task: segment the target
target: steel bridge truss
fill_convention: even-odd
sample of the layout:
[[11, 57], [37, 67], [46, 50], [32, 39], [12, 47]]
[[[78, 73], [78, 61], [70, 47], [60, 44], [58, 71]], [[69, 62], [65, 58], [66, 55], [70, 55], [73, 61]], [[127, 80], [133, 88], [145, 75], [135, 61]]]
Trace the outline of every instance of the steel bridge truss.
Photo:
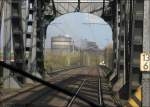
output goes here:
[[[54, 17], [57, 17], [64, 14], [74, 12], [84, 12], [94, 14], [98, 16], [102, 16], [102, 12], [104, 12], [104, 9], [109, 7], [109, 1], [107, 0], [94, 0], [96, 1], [90, 0], [4, 0], [0, 2], [1, 4], [0, 8], [1, 20], [1, 32], [0, 39], [1, 37], [0, 48], [0, 60], [13, 65], [19, 68], [20, 69], [25, 69], [27, 73], [28, 72], [41, 78], [45, 77], [44, 76], [44, 47], [46, 35], [46, 29], [50, 22], [56, 18]], [[22, 84], [26, 82], [31, 82], [33, 81], [28, 81], [25, 77], [11, 73], [8, 69], [3, 68], [3, 70], [1, 70], [2, 79], [4, 86], [4, 88], [21, 88]]]

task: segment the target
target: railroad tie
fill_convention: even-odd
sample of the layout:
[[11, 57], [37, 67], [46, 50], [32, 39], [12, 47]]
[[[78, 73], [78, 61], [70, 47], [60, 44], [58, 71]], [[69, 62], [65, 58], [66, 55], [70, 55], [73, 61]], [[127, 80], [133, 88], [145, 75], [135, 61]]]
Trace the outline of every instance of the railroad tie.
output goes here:
[[141, 87], [142, 86], [138, 87], [134, 95], [129, 98], [128, 103], [123, 107], [141, 107], [142, 98], [141, 91]]

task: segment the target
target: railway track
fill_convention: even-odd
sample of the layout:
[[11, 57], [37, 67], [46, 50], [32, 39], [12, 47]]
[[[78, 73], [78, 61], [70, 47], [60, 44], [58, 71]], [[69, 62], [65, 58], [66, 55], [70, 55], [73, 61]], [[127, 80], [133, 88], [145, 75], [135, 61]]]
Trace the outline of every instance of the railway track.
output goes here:
[[[48, 94], [51, 96], [44, 96], [38, 99], [31, 103], [29, 107], [41, 107], [39, 106], [44, 107], [71, 107], [75, 105], [77, 106], [75, 107], [80, 107], [81, 104], [82, 106], [83, 107], [83, 105], [86, 105], [86, 107], [91, 106], [89, 105], [83, 101], [78, 99], [78, 97], [76, 96], [81, 95], [83, 98], [85, 94], [83, 94], [87, 92], [89, 95], [85, 97], [89, 97], [88, 100], [93, 100], [93, 104], [94, 103], [98, 105], [98, 79], [93, 76], [93, 77], [90, 77], [89, 71], [93, 72], [91, 70], [87, 71], [86, 69], [82, 75], [78, 75], [75, 77], [71, 79], [73, 80], [66, 81], [65, 83], [67, 82], [67, 84], [61, 84], [61, 85], [64, 89], [68, 90], [73, 93], [75, 93], [74, 96], [70, 97], [71, 96], [66, 96], [65, 94], [55, 91], [47, 93]], [[93, 88], [95, 84], [93, 84], [93, 78], [96, 83], [96, 87], [93, 89], [91, 88]], [[77, 100], [79, 100], [80, 105], [76, 103]], [[96, 94], [96, 96], [92, 97], [94, 91], [94, 94]], [[89, 92], [92, 91], [93, 91], [93, 92]], [[87, 89], [88, 87], [88, 91]], [[95, 100], [96, 98], [96, 102]]]
[[33, 88], [31, 90], [24, 93], [18, 95], [13, 98], [9, 99], [8, 100], [3, 102], [4, 105], [1, 107], [92, 107], [88, 103], [78, 98], [78, 96], [82, 96], [85, 99], [92, 102], [96, 105], [100, 107], [104, 107], [103, 94], [102, 96], [103, 90], [102, 92], [103, 87], [102, 85], [103, 79], [101, 79], [101, 75], [100, 71], [95, 68], [85, 68], [76, 69], [65, 72], [61, 72], [59, 75], [57, 75], [50, 77], [50, 83], [52, 83], [60, 87], [69, 91], [75, 95], [71, 96], [67, 96], [67, 95], [63, 93], [41, 85], [39, 87]]
[[[49, 91], [49, 88], [42, 85], [43, 84], [39, 84], [35, 86], [33, 86], [33, 87], [29, 89], [19, 93], [6, 99], [1, 100], [0, 103], [0, 107], [17, 107], [19, 106], [17, 105], [22, 105], [18, 107], [23, 107], [21, 106], [25, 107], [24, 106], [24, 104], [30, 100], [34, 100], [34, 99], [38, 98], [38, 97], [43, 95]], [[53, 75], [51, 78], [50, 76], [49, 82], [53, 84], [57, 84], [64, 80], [72, 77], [76, 75], [80, 72], [80, 68], [78, 71], [78, 67], [75, 71], [75, 68], [73, 73], [72, 74], [72, 70], [65, 71], [60, 73], [56, 75]], [[25, 98], [28, 96], [31, 98], [29, 99], [27, 99], [23, 101], [18, 101]], [[84, 69], [83, 67], [82, 69]]]
[[[101, 78], [99, 74], [99, 71], [96, 73], [97, 70], [91, 72], [95, 72], [94, 76], [88, 76], [83, 80], [82, 81], [77, 90], [76, 91], [75, 95], [71, 98], [65, 107], [92, 107], [85, 102], [77, 98], [77, 95], [81, 95], [86, 98], [90, 100], [91, 101], [92, 101], [97, 104], [97, 106], [103, 107], [102, 95], [100, 94], [102, 94], [101, 85]], [[98, 74], [98, 76], [95, 75]]]
[[67, 105], [66, 107], [71, 107], [77, 96], [77, 93], [78, 95], [80, 91], [84, 84], [85, 84], [86, 80], [87, 79], [83, 80], [83, 81], [79, 87], [75, 94], [71, 99]]

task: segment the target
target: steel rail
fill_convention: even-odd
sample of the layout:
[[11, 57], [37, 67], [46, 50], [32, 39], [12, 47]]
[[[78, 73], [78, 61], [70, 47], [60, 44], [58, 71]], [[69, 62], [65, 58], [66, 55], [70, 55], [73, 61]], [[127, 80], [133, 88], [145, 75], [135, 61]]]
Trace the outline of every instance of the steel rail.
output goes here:
[[[37, 89], [41, 87], [42, 89], [42, 92], [41, 93], [37, 93], [39, 94], [34, 98], [32, 98], [34, 99], [30, 101], [27, 103], [28, 107], [31, 103], [32, 104], [33, 101], [38, 99], [40, 97], [46, 95], [47, 94], [49, 90], [43, 90], [45, 88], [41, 86], [44, 86], [42, 84], [38, 84], [34, 86], [22, 91], [15, 94], [7, 98], [0, 100], [0, 105], [3, 101], [3, 103], [8, 101], [9, 103], [9, 99], [10, 100], [21, 95], [22, 97], [25, 93], [26, 94], [30, 91], [31, 92], [33, 90]], [[62, 75], [62, 74], [56, 74], [60, 77], [53, 77], [52, 80], [48, 81], [52, 83], [53, 83], [53, 80], [55, 80], [59, 78], [64, 78]], [[68, 72], [65, 72], [66, 76]], [[68, 71], [70, 71], [69, 69]], [[64, 75], [65, 74], [63, 74], [63, 75]], [[57, 85], [57, 82], [56, 83]], [[23, 105], [22, 104], [22, 106], [23, 106]], [[43, 95], [43, 94], [44, 94], [44, 95]]]
[[101, 94], [102, 96], [101, 89], [101, 79], [99, 77], [99, 81], [98, 94], [99, 103], [101, 106], [102, 102], [102, 98]]
[[81, 89], [85, 83], [86, 79], [84, 80], [83, 81], [79, 87], [75, 94], [67, 105], [66, 107], [71, 107], [77, 96]]
[[[74, 97], [75, 93], [73, 93], [63, 88], [57, 86], [48, 82], [48, 81], [43, 80], [30, 74], [27, 72], [26, 72], [23, 70], [17, 68], [4, 62], [0, 61], [0, 66], [5, 68], [10, 69], [10, 72], [14, 72], [24, 76], [33, 80], [34, 81], [38, 82], [48, 87], [61, 92], [67, 95], [72, 97], [73, 95]], [[101, 106], [83, 97], [77, 94], [76, 97], [77, 97], [83, 101], [87, 102], [87, 103], [93, 107], [104, 107], [102, 106]]]
[[23, 94], [27, 92], [37, 88], [41, 86], [42, 86], [42, 84], [38, 84], [34, 86], [22, 91], [18, 92], [18, 93], [11, 96], [7, 98], [6, 98], [0, 100], [0, 104], [3, 103], [4, 103], [13, 98], [19, 96], [17, 95]]
[[[16, 94], [15, 94], [10, 97], [0, 100], [0, 104], [3, 102], [7, 102], [9, 100], [18, 96], [26, 93], [40, 87], [44, 85], [41, 84], [38, 84], [25, 90], [21, 91]], [[54, 80], [58, 78], [59, 77], [54, 77], [50, 79], [53, 79], [48, 82], [52, 82], [52, 80]], [[62, 74], [56, 74], [60, 77], [62, 77]], [[68, 69], [68, 71], [69, 71], [69, 70]]]
[[98, 79], [99, 83], [98, 92], [98, 97], [99, 105], [103, 106], [104, 105], [103, 101], [102, 90], [101, 80], [101, 76], [98, 68], [97, 67], [97, 71], [99, 75], [99, 81]]

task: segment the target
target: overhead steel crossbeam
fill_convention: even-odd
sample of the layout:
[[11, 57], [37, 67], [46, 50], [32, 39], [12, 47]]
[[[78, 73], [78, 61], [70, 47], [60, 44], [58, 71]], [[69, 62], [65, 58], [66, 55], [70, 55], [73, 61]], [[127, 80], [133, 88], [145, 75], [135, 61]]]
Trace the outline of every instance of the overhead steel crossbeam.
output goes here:
[[[54, 0], [55, 3], [69, 3], [67, 2], [72, 3], [78, 3], [78, 0]], [[103, 0], [80, 0], [80, 3], [103, 3]], [[106, 0], [104, 1], [108, 3], [109, 1], [110, 0]]]
[[60, 15], [62, 15], [62, 13], [56, 9], [56, 6], [54, 0], [46, 0], [48, 1], [44, 2], [44, 15], [49, 15], [53, 17], [54, 17], [59, 14]]
[[55, 16], [56, 14], [56, 9], [55, 5], [54, 0], [52, 0], [52, 5], [54, 13]]
[[80, 12], [80, 0], [78, 0], [78, 4], [76, 9], [75, 12]]
[[105, 1], [107, 0], [103, 0], [103, 14], [105, 10]]
[[104, 7], [100, 7], [100, 8], [94, 10], [89, 13], [94, 13], [102, 10], [103, 8], [104, 10]]
[[56, 16], [62, 15], [67, 13], [78, 12], [90, 13], [94, 14], [98, 16], [101, 16], [103, 8], [103, 6], [108, 6], [109, 2], [109, 0], [105, 0], [105, 5], [103, 0], [54, 0], [54, 2], [55, 8], [57, 13], [61, 13]]

